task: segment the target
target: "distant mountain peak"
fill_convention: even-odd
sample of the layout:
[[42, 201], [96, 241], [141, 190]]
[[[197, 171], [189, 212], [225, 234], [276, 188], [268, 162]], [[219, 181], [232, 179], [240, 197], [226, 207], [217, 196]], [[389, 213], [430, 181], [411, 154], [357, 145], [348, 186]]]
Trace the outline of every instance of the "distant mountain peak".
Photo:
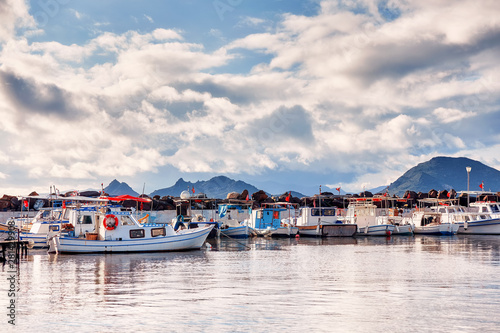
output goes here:
[[462, 191], [467, 190], [467, 176], [466, 167], [472, 167], [469, 180], [470, 190], [479, 190], [479, 184], [483, 181], [488, 184], [487, 188], [495, 191], [500, 189], [500, 171], [485, 165], [478, 161], [463, 157], [455, 157], [437, 156], [426, 162], [423, 162], [410, 169], [389, 186], [389, 192], [395, 194], [401, 195], [407, 190], [411, 190], [417, 192], [427, 192], [432, 189], [439, 190], [448, 190], [453, 189], [457, 191]]
[[105, 193], [106, 193], [112, 196], [122, 195], [126, 194], [134, 196], [138, 196], [140, 194], [135, 191], [127, 184], [124, 182], [119, 182], [118, 180], [114, 179], [108, 186], [104, 188]]

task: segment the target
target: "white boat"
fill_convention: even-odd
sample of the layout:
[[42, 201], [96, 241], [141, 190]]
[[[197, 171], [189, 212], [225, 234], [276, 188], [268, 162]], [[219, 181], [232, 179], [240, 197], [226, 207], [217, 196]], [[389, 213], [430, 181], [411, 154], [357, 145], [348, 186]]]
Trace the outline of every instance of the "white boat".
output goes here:
[[442, 221], [451, 222], [459, 225], [458, 234], [500, 234], [500, 215], [498, 212], [499, 207], [498, 203], [488, 202], [475, 202], [470, 205], [471, 209], [466, 209], [465, 207], [452, 204], [449, 204], [434, 208], [433, 209], [441, 214]]
[[89, 204], [104, 203], [109, 201], [106, 199], [100, 199], [76, 196], [68, 197], [51, 196], [49, 200], [56, 205], [51, 208], [40, 208], [36, 215], [26, 223], [24, 223], [21, 227], [20, 239], [31, 242], [34, 248], [44, 248], [48, 247], [48, 239], [53, 236], [62, 232], [67, 232], [73, 229], [75, 227], [69, 221], [69, 208], [78, 204], [81, 207]]
[[327, 237], [348, 236], [353, 236], [357, 230], [357, 226], [354, 224], [345, 224], [340, 220], [338, 219], [336, 207], [300, 207], [298, 216], [293, 220], [295, 225], [297, 226], [299, 235], [304, 236], [312, 236], [319, 237], [323, 236]]
[[374, 200], [382, 200], [382, 198], [354, 198], [350, 202], [344, 219], [345, 223], [349, 223], [356, 224], [358, 228], [357, 235], [374, 236], [391, 236], [394, 232], [396, 228], [396, 225], [388, 219], [380, 218], [380, 216], [385, 216], [385, 209], [380, 209], [374, 204]]
[[47, 241], [49, 237], [59, 233], [63, 230], [69, 230], [73, 228], [69, 223], [68, 218], [63, 218], [63, 210], [58, 208], [54, 209], [46, 208], [42, 208], [28, 224], [23, 224], [20, 235], [20, 239], [23, 240], [28, 241], [33, 244], [33, 248], [44, 248], [48, 247]]
[[264, 203], [262, 207], [252, 210], [250, 217], [245, 223], [249, 225], [256, 233], [259, 236], [288, 237], [295, 237], [298, 233], [298, 228], [291, 223], [290, 223], [286, 216], [282, 216], [283, 212], [289, 216], [295, 215], [295, 205], [287, 202], [279, 202], [277, 203]]
[[174, 251], [200, 249], [214, 225], [192, 229], [186, 229], [174, 231], [173, 227], [167, 224], [142, 224], [138, 222], [128, 209], [116, 209], [112, 211], [109, 207], [97, 207], [74, 208], [70, 214], [70, 222], [75, 226], [74, 233], [63, 233], [53, 236], [49, 241], [49, 253], [96, 253]]
[[253, 201], [232, 200], [230, 203], [218, 204], [218, 223], [221, 235], [230, 238], [246, 238], [257, 235], [254, 229], [248, 225], [249, 211]]
[[485, 214], [487, 214], [493, 218], [500, 218], [500, 202], [490, 201], [475, 201], [477, 202], [470, 203], [470, 207], [475, 210], [472, 211]]
[[414, 210], [411, 216], [404, 218], [405, 222], [413, 224], [414, 228], [413, 232], [416, 234], [453, 235], [457, 233], [460, 226], [451, 219], [447, 217], [443, 218], [442, 212], [439, 211], [440, 203], [440, 199], [423, 199], [419, 201], [420, 207]]

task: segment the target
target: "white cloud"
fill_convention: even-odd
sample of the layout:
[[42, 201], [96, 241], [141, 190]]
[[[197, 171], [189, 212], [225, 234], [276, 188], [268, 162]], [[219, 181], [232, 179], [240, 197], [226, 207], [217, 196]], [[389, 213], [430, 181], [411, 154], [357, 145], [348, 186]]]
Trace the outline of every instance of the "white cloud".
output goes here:
[[476, 113], [471, 111], [467, 112], [464, 112], [460, 110], [440, 107], [441, 108], [438, 108], [433, 111], [433, 115], [435, 116], [438, 121], [445, 124], [463, 120], [463, 119], [476, 116]]
[[[496, 18], [500, 12], [495, 2], [486, 1], [478, 6], [474, 1], [425, 1], [417, 3], [386, 2], [391, 19], [377, 9], [377, 1], [322, 1], [318, 15], [282, 15], [275, 29], [241, 37], [214, 51], [207, 51], [202, 44], [190, 42], [180, 29], [158, 29], [143, 33], [132, 31], [121, 33], [102, 32], [84, 44], [65, 45], [58, 42], [31, 42], [23, 38], [11, 38], [17, 23], [8, 23], [0, 33], [3, 42], [0, 57], [2, 84], [0, 91], [0, 139], [15, 142], [0, 152], [3, 179], [20, 172], [34, 179], [48, 177], [66, 182], [75, 178], [82, 184], [104, 177], [124, 177], [156, 172], [168, 164], [183, 172], [230, 173], [256, 174], [273, 171], [310, 172], [352, 175], [351, 180], [342, 182], [346, 188], [360, 189], [386, 184], [415, 164], [436, 155], [465, 153], [474, 157], [474, 149], [491, 155], [478, 157], [499, 164], [500, 156], [488, 148], [497, 144], [499, 137], [491, 136], [487, 139], [471, 130], [477, 120], [498, 120], [498, 100], [500, 67], [496, 59], [500, 30]], [[243, 60], [249, 51], [268, 55], [247, 72], [227, 74], [224, 66]], [[245, 17], [246, 24], [263, 25], [268, 23], [257, 17]], [[29, 15], [20, 6], [16, 13], [29, 26]], [[353, 5], [357, 13], [348, 11]]]
[[2, 22], [0, 25], [0, 42], [4, 42], [9, 40], [15, 37], [17, 29], [22, 28], [35, 28], [35, 20], [29, 15], [27, 2], [23, 1], [11, 0], [5, 0], [0, 2], [0, 22]]

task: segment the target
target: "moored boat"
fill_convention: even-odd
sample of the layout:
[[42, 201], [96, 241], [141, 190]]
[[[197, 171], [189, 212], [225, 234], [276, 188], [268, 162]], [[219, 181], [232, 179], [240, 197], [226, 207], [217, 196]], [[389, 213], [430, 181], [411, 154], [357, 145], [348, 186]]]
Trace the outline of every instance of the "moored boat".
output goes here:
[[295, 214], [296, 205], [286, 202], [280, 202], [276, 203], [264, 203], [262, 207], [252, 210], [250, 217], [246, 222], [256, 233], [259, 236], [288, 237], [293, 237], [298, 234], [298, 228], [291, 223], [290, 220], [282, 216], [283, 213], [287, 212], [289, 217]]
[[452, 220], [448, 218], [443, 219], [442, 211], [439, 211], [440, 201], [437, 199], [423, 199], [419, 201], [420, 207], [415, 209], [410, 216], [404, 218], [405, 222], [415, 225], [413, 232], [416, 234], [453, 235], [457, 233], [460, 226]]
[[357, 228], [355, 224], [344, 224], [338, 219], [337, 212], [337, 208], [333, 207], [300, 207], [298, 216], [295, 219], [295, 225], [297, 226], [299, 235], [303, 236], [326, 237], [332, 237], [353, 236], [356, 232]]
[[342, 219], [347, 223], [356, 224], [358, 228], [356, 235], [365, 236], [391, 236], [394, 232], [395, 228], [395, 224], [391, 223], [387, 220], [379, 217], [382, 211], [374, 204], [374, 198], [355, 198], [351, 200], [347, 209], [346, 216]]
[[232, 200], [228, 203], [220, 204], [218, 206], [218, 222], [221, 235], [231, 238], [246, 238], [257, 235], [254, 229], [248, 225], [249, 210], [253, 201]]
[[75, 224], [75, 230], [71, 233], [63, 233], [53, 236], [49, 241], [49, 253], [96, 253], [176, 251], [200, 249], [214, 225], [192, 229], [186, 229], [175, 231], [169, 224], [142, 224], [138, 222], [128, 209], [117, 208], [113, 210], [106, 206], [100, 207], [77, 208], [72, 210], [70, 216], [70, 223]]

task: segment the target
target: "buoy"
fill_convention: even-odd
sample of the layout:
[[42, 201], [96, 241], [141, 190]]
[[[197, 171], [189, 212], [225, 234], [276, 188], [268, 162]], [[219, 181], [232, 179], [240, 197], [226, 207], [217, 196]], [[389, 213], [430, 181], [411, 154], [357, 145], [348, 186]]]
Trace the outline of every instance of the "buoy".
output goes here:
[[300, 237], [299, 233], [298, 235], [297, 233], [295, 236], [296, 239], [299, 239]]

